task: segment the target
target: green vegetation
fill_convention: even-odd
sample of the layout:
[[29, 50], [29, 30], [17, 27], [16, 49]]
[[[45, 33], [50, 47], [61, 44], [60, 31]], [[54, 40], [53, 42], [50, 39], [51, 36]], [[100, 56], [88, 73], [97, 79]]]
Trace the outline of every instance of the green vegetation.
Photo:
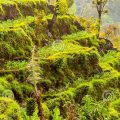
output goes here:
[[[55, 1], [35, 0], [1, 0], [0, 3], [0, 119], [7, 120], [72, 120], [76, 119], [81, 120], [119, 120], [120, 116], [120, 53], [119, 49], [113, 47], [113, 44], [106, 35], [106, 31], [102, 33], [99, 29], [100, 24], [96, 18], [90, 18], [78, 17], [70, 13], [70, 10], [75, 1], [71, 0], [59, 0], [54, 4], [51, 3]], [[101, 38], [97, 37], [100, 33]], [[112, 38], [114, 38], [112, 33]]]
[[10, 120], [14, 119], [18, 120], [22, 120], [22, 115], [21, 114], [19, 105], [14, 101], [8, 98], [2, 98], [1, 96], [0, 101], [0, 119], [6, 120], [10, 119]]

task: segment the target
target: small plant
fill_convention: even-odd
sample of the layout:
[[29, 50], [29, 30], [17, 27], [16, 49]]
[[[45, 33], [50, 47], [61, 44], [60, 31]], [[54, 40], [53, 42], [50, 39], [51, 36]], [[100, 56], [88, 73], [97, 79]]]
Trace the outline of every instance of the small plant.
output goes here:
[[79, 112], [79, 120], [89, 120], [87, 119], [92, 120], [105, 120], [105, 119], [109, 120], [110, 118], [110, 116], [108, 110], [103, 102], [96, 102], [91, 96], [87, 95], [83, 98], [82, 103], [83, 101], [83, 106], [80, 108], [78, 114]]
[[34, 45], [32, 52], [31, 60], [28, 65], [28, 67], [30, 74], [28, 78], [28, 81], [33, 85], [34, 89], [34, 95], [35, 97], [34, 98], [37, 104], [38, 108], [38, 115], [40, 119], [41, 120], [45, 120], [44, 115], [43, 109], [42, 106], [41, 95], [41, 91], [42, 90], [38, 89], [37, 84], [40, 79], [41, 79], [40, 76], [40, 68], [38, 63], [38, 59], [35, 54], [35, 47]]
[[28, 99], [27, 106], [27, 114], [28, 116], [32, 116], [35, 110], [35, 102], [33, 98], [29, 98], [31, 99]]
[[53, 120], [62, 120], [60, 116], [60, 111], [58, 107], [55, 107], [53, 111], [54, 112], [53, 116]]
[[13, 100], [12, 100], [9, 98], [4, 97], [0, 97], [0, 120], [23, 120], [21, 114], [20, 108], [17, 102]]

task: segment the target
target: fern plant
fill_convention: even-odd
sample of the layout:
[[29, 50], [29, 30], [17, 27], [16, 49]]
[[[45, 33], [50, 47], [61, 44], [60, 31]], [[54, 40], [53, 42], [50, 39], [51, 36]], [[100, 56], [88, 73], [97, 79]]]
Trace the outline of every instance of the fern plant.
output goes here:
[[78, 114], [79, 112], [79, 120], [89, 120], [87, 119], [92, 120], [99, 120], [97, 119], [102, 120], [106, 120], [104, 119], [109, 120], [110, 120], [110, 115], [108, 111], [108, 109], [104, 103], [102, 102], [98, 102], [94, 101], [94, 100], [91, 96], [87, 95], [83, 98], [83, 101], [82, 101], [84, 105], [80, 108]]

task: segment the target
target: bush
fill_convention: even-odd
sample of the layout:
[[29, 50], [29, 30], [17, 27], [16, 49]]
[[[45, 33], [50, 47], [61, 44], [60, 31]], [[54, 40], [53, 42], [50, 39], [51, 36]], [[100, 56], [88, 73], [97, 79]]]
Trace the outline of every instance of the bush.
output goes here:
[[33, 98], [29, 98], [27, 102], [27, 114], [28, 116], [32, 116], [35, 110], [35, 100]]
[[93, 80], [92, 83], [92, 87], [91, 91], [90, 91], [92, 96], [98, 100], [101, 100], [102, 99], [102, 95], [105, 89], [105, 85], [104, 81], [100, 80]]
[[14, 101], [8, 98], [4, 98], [0, 97], [0, 119], [5, 120], [22, 120], [20, 109], [19, 105]]
[[14, 94], [16, 99], [20, 102], [22, 102], [22, 101], [24, 97], [23, 98], [23, 93], [20, 83], [16, 81], [13, 81], [11, 85], [12, 86], [12, 90]]
[[53, 120], [61, 120], [60, 113], [60, 111], [58, 107], [55, 107], [53, 111], [54, 112], [53, 116]]
[[117, 100], [113, 102], [112, 103], [113, 108], [119, 112], [120, 114], [120, 99]]
[[2, 96], [5, 90], [9, 90], [11, 88], [9, 83], [8, 82], [5, 78], [6, 77], [1, 77], [0, 80], [0, 95]]
[[15, 80], [14, 76], [11, 74], [10, 74], [6, 76], [6, 80], [9, 82], [11, 82]]
[[107, 120], [112, 120], [110, 119], [110, 115], [108, 109], [109, 108], [105, 108], [107, 107], [102, 103], [104, 102], [96, 102], [91, 96], [87, 95], [82, 99], [83, 106], [82, 106], [78, 108], [79, 119], [82, 120], [98, 120], [96, 119], [102, 120], [106, 119]]
[[68, 10], [68, 5], [66, 0], [58, 0], [56, 4], [57, 14], [62, 15], [63, 15], [67, 14]]
[[75, 95], [75, 100], [76, 102], [81, 104], [82, 100], [85, 95], [87, 95], [87, 94], [89, 90], [89, 88], [90, 86], [86, 84], [82, 84], [84, 85], [81, 85], [76, 88]]
[[15, 49], [9, 44], [4, 42], [0, 42], [0, 52], [1, 50], [0, 55], [1, 58], [5, 58], [8, 57], [8, 58], [12, 57], [15, 53]]

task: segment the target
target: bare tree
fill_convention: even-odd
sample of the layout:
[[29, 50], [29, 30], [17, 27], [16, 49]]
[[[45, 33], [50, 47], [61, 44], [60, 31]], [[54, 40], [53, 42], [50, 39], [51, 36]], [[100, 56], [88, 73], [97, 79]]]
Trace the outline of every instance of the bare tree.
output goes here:
[[102, 14], [106, 13], [107, 11], [106, 12], [105, 7], [109, 0], [92, 0], [92, 2], [95, 6], [97, 10], [99, 22], [98, 33], [97, 37], [99, 38], [100, 36], [100, 30], [102, 29], [100, 29], [102, 18]]

